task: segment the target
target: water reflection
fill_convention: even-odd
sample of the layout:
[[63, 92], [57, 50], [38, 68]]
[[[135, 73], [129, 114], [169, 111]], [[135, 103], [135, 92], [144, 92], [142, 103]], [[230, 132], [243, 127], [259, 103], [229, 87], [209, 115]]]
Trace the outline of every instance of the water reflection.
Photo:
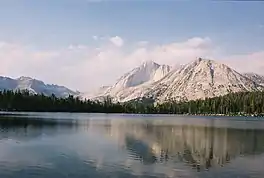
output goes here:
[[[99, 116], [103, 118], [87, 119], [66, 119], [42, 118], [36, 117], [32, 118], [6, 117], [0, 117], [0, 148], [0, 165], [13, 166], [26, 157], [32, 157], [36, 161], [31, 162], [31, 166], [43, 166], [41, 170], [43, 175], [49, 175], [53, 172], [54, 177], [63, 177], [64, 173], [55, 174], [54, 172], [62, 170], [68, 172], [71, 167], [71, 175], [77, 177], [85, 177], [85, 175], [93, 175], [96, 177], [107, 177], [109, 174], [117, 177], [135, 177], [139, 176], [160, 177], [214, 177], [219, 174], [222, 177], [231, 177], [235, 176], [246, 177], [250, 177], [254, 174], [257, 177], [264, 177], [264, 172], [259, 165], [263, 165], [264, 161], [263, 155], [264, 149], [264, 126], [262, 130], [263, 122], [254, 121], [253, 123], [248, 121], [238, 122], [235, 120], [222, 120], [195, 118], [157, 118], [153, 119], [149, 118], [125, 118], [121, 116]], [[10, 172], [14, 175], [15, 171], [9, 167], [6, 171], [0, 168], [0, 174]], [[19, 141], [22, 146], [13, 143], [7, 147], [7, 140]], [[11, 157], [17, 152], [23, 153], [25, 157]], [[28, 162], [23, 162], [24, 169], [29, 171]], [[52, 165], [52, 167], [47, 168], [47, 165]], [[15, 161], [10, 162], [11, 158]], [[74, 169], [78, 164], [78, 168]], [[106, 171], [110, 169], [110, 173]]]
[[[132, 121], [118, 121], [112, 120], [111, 129], [108, 133], [120, 142], [124, 142], [128, 150], [133, 152], [142, 158], [143, 162], [150, 163], [158, 162], [163, 163], [172, 160], [176, 162], [184, 162], [200, 171], [204, 169], [209, 169], [215, 166], [224, 166], [234, 159], [239, 156], [246, 156], [262, 154], [264, 151], [264, 130], [248, 128], [243, 129], [231, 128], [220, 128], [208, 126], [184, 125], [172, 125], [174, 126], [152, 124], [143, 121], [136, 124]], [[212, 121], [210, 121], [213, 126]]]
[[0, 117], [0, 140], [7, 139], [12, 139], [18, 141], [24, 141], [34, 139], [36, 139], [43, 136], [52, 136], [56, 135], [60, 133], [66, 132], [66, 133], [72, 130], [77, 127], [75, 123], [76, 122], [70, 121], [64, 122], [58, 121], [60, 120], [48, 119], [44, 120], [40, 118], [28, 118], [6, 117], [2, 117], [4, 116]]

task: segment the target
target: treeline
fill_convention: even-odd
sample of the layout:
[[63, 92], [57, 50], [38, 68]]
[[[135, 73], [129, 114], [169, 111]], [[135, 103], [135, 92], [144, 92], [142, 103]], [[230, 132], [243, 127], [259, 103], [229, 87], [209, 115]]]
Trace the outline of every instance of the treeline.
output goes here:
[[264, 115], [264, 92], [241, 92], [239, 93], [231, 93], [220, 97], [208, 98], [204, 100], [198, 100], [178, 103], [174, 102], [170, 102], [164, 103], [155, 107], [157, 113], [166, 113], [189, 114], [213, 114], [236, 115], [253, 115], [251, 114], [259, 115]]
[[124, 106], [118, 103], [114, 104], [110, 100], [106, 100], [101, 103], [101, 102], [86, 100], [81, 100], [78, 98], [71, 96], [67, 98], [59, 98], [54, 95], [50, 96], [41, 95], [33, 94], [27, 91], [0, 91], [0, 110], [5, 111], [15, 111], [38, 112], [93, 112], [97, 113], [101, 112], [110, 113], [115, 113], [126, 112]]
[[58, 98], [54, 95], [50, 96], [40, 95], [35, 95], [31, 94], [27, 91], [15, 91], [17, 92], [9, 91], [0, 91], [0, 110], [7, 111], [24, 111], [47, 112], [83, 112], [106, 113], [130, 113], [153, 114], [216, 114], [235, 115], [239, 114], [244, 115], [251, 114], [262, 115], [264, 112], [264, 92], [250, 92], [232, 93], [227, 95], [203, 100], [199, 100], [184, 102], [168, 102], [161, 104], [155, 104], [150, 101], [152, 100], [135, 101], [124, 103], [113, 103], [109, 97], [103, 102], [87, 100], [82, 100], [78, 98], [71, 96], [67, 98]]

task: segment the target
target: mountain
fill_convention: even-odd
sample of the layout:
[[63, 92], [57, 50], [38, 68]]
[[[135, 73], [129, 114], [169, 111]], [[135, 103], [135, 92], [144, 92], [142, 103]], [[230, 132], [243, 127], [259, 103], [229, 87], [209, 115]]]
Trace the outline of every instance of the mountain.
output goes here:
[[146, 61], [138, 67], [125, 74], [117, 80], [117, 81], [113, 86], [109, 87], [100, 88], [97, 92], [93, 92], [89, 94], [82, 94], [82, 98], [102, 100], [107, 96], [113, 97], [114, 101], [120, 101], [122, 102], [131, 100], [143, 96], [143, 93], [149, 85], [150, 84], [155, 82], [167, 75], [167, 74], [171, 69], [171, 67], [166, 65], [160, 65], [152, 61]]
[[39, 80], [34, 79], [29, 77], [25, 77], [23, 76], [19, 78], [15, 79], [0, 76], [0, 90], [14, 90], [12, 91], [21, 90], [28, 90], [30, 93], [35, 94], [43, 94], [49, 96], [53, 94], [58, 97], [66, 97], [70, 95], [77, 95], [78, 93], [79, 92], [75, 92], [63, 86], [61, 86], [50, 84], [46, 84], [43, 82]]
[[101, 88], [94, 90], [96, 91], [92, 91], [83, 93], [81, 93], [77, 96], [82, 99], [91, 99], [95, 100], [102, 101], [105, 99], [105, 95], [104, 95], [106, 91], [111, 87], [109, 86], [104, 86], [100, 87]]
[[166, 85], [166, 89], [157, 99], [161, 101], [176, 100], [192, 100], [209, 98], [217, 96], [225, 95], [232, 92], [252, 91], [263, 90], [263, 87], [241, 74], [226, 65], [212, 60], [208, 60], [199, 58], [199, 59], [192, 62], [180, 69], [170, 73], [157, 85], [156, 90]]
[[170, 71], [170, 67], [165, 65], [160, 65], [152, 61], [149, 61], [145, 62], [140, 66], [134, 69], [123, 76], [122, 76], [110, 90], [113, 92], [115, 91], [119, 91], [121, 89], [138, 86], [147, 83], [157, 81], [163, 77]]
[[264, 87], [260, 83], [245, 75], [241, 74], [224, 64], [211, 60], [210, 60], [200, 58], [190, 63], [173, 69], [165, 65], [160, 65], [154, 62], [150, 61], [144, 63], [123, 76], [111, 87], [107, 88], [102, 94], [88, 98], [91, 99], [102, 98], [107, 96], [112, 97], [114, 101], [125, 102], [125, 101], [147, 99], [147, 98], [155, 100], [157, 102], [164, 102], [172, 100], [180, 101], [184, 101], [208, 98], [227, 94], [231, 92], [254, 91], [264, 90]]
[[264, 76], [254, 73], [244, 73], [243, 75], [247, 77], [253, 81], [263, 86], [264, 86]]

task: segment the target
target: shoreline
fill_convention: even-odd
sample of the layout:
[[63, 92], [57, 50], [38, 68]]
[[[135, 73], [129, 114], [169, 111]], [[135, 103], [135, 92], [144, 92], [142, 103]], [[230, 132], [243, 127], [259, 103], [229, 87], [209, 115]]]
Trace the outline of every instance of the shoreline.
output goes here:
[[190, 113], [185, 114], [161, 113], [129, 113], [107, 112], [109, 113], [103, 112], [68, 112], [62, 111], [64, 112], [58, 111], [1, 111], [0, 109], [0, 116], [13, 116], [26, 115], [26, 113], [69, 113], [74, 114], [72, 113], [81, 114], [111, 114], [130, 115], [157, 115], [155, 116], [161, 115], [174, 116], [172, 115], [179, 116], [205, 116], [224, 117], [251, 117], [260, 118], [264, 117], [264, 113], [258, 114], [247, 114], [243, 113], [221, 114], [188, 114]]

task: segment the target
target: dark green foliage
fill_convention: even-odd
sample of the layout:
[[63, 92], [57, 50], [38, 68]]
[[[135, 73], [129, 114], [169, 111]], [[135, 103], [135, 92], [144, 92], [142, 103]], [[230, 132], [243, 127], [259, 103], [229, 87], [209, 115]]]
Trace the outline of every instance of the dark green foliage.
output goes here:
[[19, 91], [15, 92], [11, 91], [0, 91], [0, 110], [9, 111], [25, 111], [48, 112], [79, 112], [112, 113], [130, 113], [153, 114], [213, 114], [236, 115], [240, 114], [243, 115], [253, 114], [260, 115], [264, 113], [264, 92], [252, 92], [232, 93], [224, 96], [212, 98], [208, 98], [204, 100], [198, 100], [186, 102], [169, 102], [153, 106], [153, 100], [149, 99], [131, 101], [126, 103], [113, 103], [110, 98], [106, 98], [104, 102], [93, 101], [89, 100], [81, 100], [78, 98], [71, 96], [67, 98], [58, 98], [53, 95], [49, 97], [42, 95], [33, 95], [26, 91], [21, 92]]
[[0, 91], [0, 110], [9, 111], [24, 111], [47, 112], [101, 112], [110, 113], [125, 112], [124, 106], [118, 103], [113, 104], [111, 100], [107, 99], [102, 103], [96, 101], [84, 100], [84, 101], [70, 95], [68, 98], [58, 98], [53, 95], [49, 97], [42, 95], [33, 95], [26, 91], [21, 92], [19, 91], [15, 92], [11, 91]]
[[212, 114], [235, 115], [244, 115], [253, 114], [260, 115], [264, 113], [264, 92], [243, 92], [239, 93], [231, 93], [227, 95], [213, 98], [208, 98], [204, 100], [198, 100], [179, 103], [175, 102], [170, 102], [161, 104], [156, 106], [157, 113], [164, 113], [187, 114]]

